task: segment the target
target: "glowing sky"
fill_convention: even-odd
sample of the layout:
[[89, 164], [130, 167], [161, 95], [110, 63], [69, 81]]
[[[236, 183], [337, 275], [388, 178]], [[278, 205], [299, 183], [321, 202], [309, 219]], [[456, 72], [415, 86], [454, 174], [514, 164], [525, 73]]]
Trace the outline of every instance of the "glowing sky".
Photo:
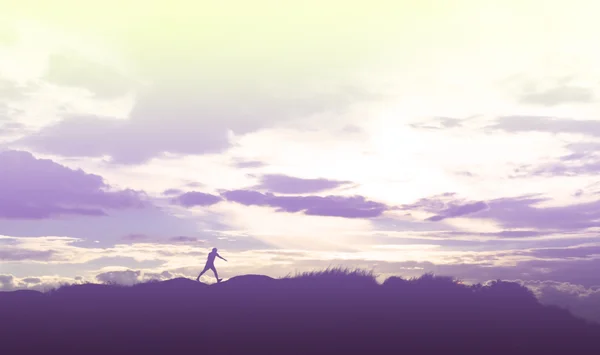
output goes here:
[[337, 265], [369, 268], [382, 275], [416, 276], [431, 271], [479, 283], [496, 278], [521, 281], [541, 293], [561, 291], [564, 297], [600, 304], [600, 186], [599, 51], [596, 1], [480, 0], [424, 1], [167, 1], [154, 6], [146, 1], [21, 1], [2, 5], [0, 33], [0, 289], [43, 288], [66, 282], [114, 280], [125, 283], [198, 274], [209, 249], [217, 246], [230, 263], [216, 262], [223, 277], [255, 272], [274, 276]]

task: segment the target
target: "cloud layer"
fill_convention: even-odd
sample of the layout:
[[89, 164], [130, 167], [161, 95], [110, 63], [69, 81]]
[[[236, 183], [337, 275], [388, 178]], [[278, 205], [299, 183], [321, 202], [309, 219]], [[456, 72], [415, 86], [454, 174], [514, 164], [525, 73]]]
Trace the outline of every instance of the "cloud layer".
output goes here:
[[19, 151], [5, 151], [0, 154], [0, 218], [42, 219], [67, 215], [78, 215], [101, 216], [106, 214], [105, 210], [116, 209], [140, 208], [146, 205], [143, 194], [132, 190], [124, 190], [110, 191], [109, 187], [100, 176], [86, 173], [80, 170], [72, 170], [50, 160], [42, 159], [36, 159], [31, 153]]
[[380, 216], [389, 207], [384, 204], [378, 202], [370, 201], [361, 196], [353, 196], [349, 197], [343, 196], [280, 196], [270, 193], [265, 193], [249, 190], [234, 190], [222, 193], [226, 200], [248, 206], [266, 206], [275, 208], [278, 212], [301, 212], [307, 215], [328, 216], [350, 218], [368, 218]]
[[257, 189], [262, 189], [272, 193], [287, 194], [303, 194], [316, 193], [337, 188], [352, 183], [348, 181], [338, 181], [325, 179], [321, 178], [317, 179], [309, 179], [299, 178], [278, 174], [267, 174], [260, 177], [260, 184], [255, 187]]

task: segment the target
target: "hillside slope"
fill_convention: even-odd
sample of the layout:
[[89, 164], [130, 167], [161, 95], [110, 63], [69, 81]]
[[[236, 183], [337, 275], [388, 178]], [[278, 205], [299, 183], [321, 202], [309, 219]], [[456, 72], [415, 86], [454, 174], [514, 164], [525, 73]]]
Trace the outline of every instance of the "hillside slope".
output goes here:
[[380, 285], [367, 273], [329, 271], [279, 279], [258, 275], [238, 276], [219, 284], [207, 285], [186, 279], [145, 283], [130, 287], [90, 284], [66, 286], [45, 294], [31, 291], [0, 292], [0, 330], [3, 354], [202, 354], [210, 352], [214, 354], [402, 354], [458, 353], [463, 354], [600, 354], [600, 326], [578, 319], [561, 309], [540, 305], [530, 291], [518, 284], [498, 282], [488, 286], [463, 286], [449, 279], [428, 275], [412, 280], [390, 278]]

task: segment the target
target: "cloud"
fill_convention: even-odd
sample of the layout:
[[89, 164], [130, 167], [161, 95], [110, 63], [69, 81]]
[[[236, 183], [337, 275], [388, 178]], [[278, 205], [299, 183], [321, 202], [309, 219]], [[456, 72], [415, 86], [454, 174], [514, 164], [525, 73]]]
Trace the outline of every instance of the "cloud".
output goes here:
[[276, 208], [276, 212], [288, 212], [290, 213], [301, 212], [306, 215], [339, 217], [350, 218], [368, 218], [377, 217], [390, 208], [382, 203], [367, 200], [361, 196], [354, 196], [350, 197], [342, 196], [278, 196], [271, 193], [264, 193], [248, 190], [233, 190], [224, 192], [222, 196], [228, 201], [239, 203], [248, 206], [266, 206]]
[[514, 198], [503, 198], [490, 201], [487, 202], [489, 208], [473, 216], [473, 218], [493, 219], [506, 228], [524, 228], [538, 230], [550, 229], [548, 230], [572, 231], [581, 230], [600, 226], [600, 201], [596, 201], [562, 206], [537, 207], [536, 204], [548, 200], [544, 198], [526, 196]]
[[425, 198], [421, 198], [412, 204], [407, 204], [400, 206], [400, 209], [405, 210], [420, 210], [432, 213], [438, 213], [445, 209], [451, 203], [455, 204], [459, 203], [458, 199], [455, 193], [447, 192], [449, 193], [444, 193]]
[[[544, 70], [537, 73], [535, 69], [519, 74], [513, 75], [503, 83], [508, 85], [508, 93], [516, 98], [516, 101], [520, 104], [544, 106], [548, 108], [553, 108], [560, 105], [586, 104], [594, 102], [596, 99], [594, 89], [595, 82], [597, 79], [593, 73], [589, 71], [581, 71], [582, 67], [578, 68], [570, 67], [565, 72], [564, 68], [554, 68], [557, 70]], [[574, 68], [577, 72], [573, 71]]]
[[0, 138], [13, 136], [14, 135], [21, 133], [25, 131], [25, 127], [23, 124], [16, 122], [2, 122], [2, 117], [0, 117]]
[[111, 210], [109, 214], [103, 217], [79, 215], [68, 218], [51, 218], [34, 220], [28, 219], [0, 219], [0, 234], [8, 236], [30, 238], [48, 236], [64, 236], [79, 239], [83, 245], [98, 247], [109, 247], [117, 243], [130, 243], [143, 241], [143, 235], [153, 238], [160, 236], [166, 237], [176, 235], [191, 235], [211, 240], [211, 233], [198, 230], [198, 222], [202, 223], [206, 229], [216, 229], [212, 223], [213, 216], [207, 217], [196, 217], [192, 218], [181, 216], [176, 216], [170, 213], [169, 207], [150, 206], [142, 209], [129, 209]]
[[345, 185], [352, 183], [349, 181], [330, 180], [321, 178], [317, 179], [307, 179], [294, 177], [278, 174], [270, 174], [261, 176], [260, 184], [253, 188], [262, 189], [272, 193], [287, 194], [298, 194], [315, 193], [333, 189]]
[[143, 234], [139, 234], [133, 233], [135, 234], [128, 234], [126, 235], [121, 238], [122, 240], [134, 242], [139, 241], [146, 241], [151, 239], [151, 237], [147, 235]]
[[520, 95], [519, 100], [521, 103], [528, 104], [534, 104], [548, 106], [554, 106], [566, 103], [589, 103], [595, 100], [594, 92], [589, 88], [571, 85], [564, 85], [526, 93]]
[[84, 282], [84, 279], [80, 277], [73, 278], [52, 276], [34, 277], [19, 277], [9, 274], [0, 275], [0, 291], [30, 290], [33, 290], [43, 292], [47, 291], [65, 284], [75, 284]]
[[114, 98], [125, 95], [134, 87], [133, 82], [115, 69], [109, 65], [97, 62], [72, 53], [64, 53], [50, 55], [46, 74], [43, 78], [54, 84], [84, 88], [101, 98]]
[[156, 280], [161, 281], [170, 279], [182, 275], [174, 274], [168, 271], [158, 272], [145, 272], [141, 270], [124, 270], [120, 271], [113, 271], [102, 273], [95, 276], [97, 280], [104, 283], [113, 283], [130, 286], [142, 282], [146, 282], [152, 280]]
[[14, 261], [37, 260], [48, 260], [55, 252], [51, 250], [32, 250], [17, 248], [10, 248], [4, 247], [0, 252], [0, 261]]
[[38, 284], [42, 282], [41, 278], [29, 277], [27, 278], [22, 279], [22, 281], [28, 284]]
[[7, 291], [11, 291], [15, 288], [14, 277], [11, 275], [0, 275], [0, 290]]
[[[15, 142], [15, 145], [29, 146], [36, 150], [69, 157], [98, 157], [111, 155], [117, 163], [144, 162], [152, 156], [147, 154], [148, 147], [145, 139], [163, 141], [173, 136], [161, 134], [159, 138], [159, 132], [153, 127], [147, 127], [145, 133], [143, 127], [136, 133], [132, 128], [132, 124], [127, 121], [98, 117], [78, 116], [67, 118], [34, 134], [25, 137]], [[112, 137], [109, 145], [103, 137]]]
[[399, 207], [402, 210], [420, 210], [435, 214], [435, 215], [427, 218], [426, 221], [440, 221], [449, 218], [459, 217], [477, 213], [486, 209], [489, 207], [484, 201], [462, 201], [455, 197], [455, 193], [446, 193], [428, 198], [423, 198], [412, 204], [406, 204]]
[[497, 232], [485, 232], [471, 233], [463, 231], [445, 231], [438, 234], [448, 236], [467, 236], [478, 237], [476, 236], [485, 237], [492, 237], [521, 238], [534, 237], [541, 236], [548, 233], [547, 232], [531, 230], [504, 230]]
[[258, 168], [266, 166], [267, 165], [263, 162], [255, 160], [236, 160], [234, 163], [234, 167], [241, 169], [248, 168]]
[[145, 272], [143, 275], [143, 280], [167, 280], [175, 277], [176, 276], [167, 271], [162, 271], [164, 272], [158, 273]]
[[[578, 161], [573, 161], [575, 156], [571, 155], [567, 159], [562, 158], [560, 162], [548, 163], [528, 169], [526, 168], [521, 168], [516, 176], [517, 177], [543, 176], [547, 177], [560, 176], [572, 176], [595, 175], [600, 172], [600, 157], [591, 159], [586, 162]], [[579, 158], [583, 158], [583, 156], [579, 156]]]
[[172, 200], [175, 203], [185, 207], [204, 206], [210, 206], [222, 201], [221, 197], [201, 192], [191, 191], [180, 195]]
[[22, 122], [18, 122], [14, 117], [14, 113], [20, 111], [14, 107], [9, 105], [9, 101], [20, 101], [24, 96], [26, 89], [16, 83], [13, 82], [0, 77], [0, 139], [4, 140], [20, 134], [26, 133], [27, 128]]
[[168, 189], [164, 191], [163, 190], [163, 195], [168, 196], [178, 195], [184, 193], [181, 190], [177, 189]]
[[[298, 94], [292, 91], [284, 93], [275, 89], [255, 87], [239, 87], [227, 89], [207, 83], [175, 83], [168, 81], [156, 83], [155, 88], [138, 94], [135, 104], [127, 120], [88, 116], [67, 116], [61, 121], [12, 143], [15, 147], [23, 147], [36, 151], [70, 157], [97, 157], [110, 156], [111, 162], [119, 164], [141, 164], [167, 153], [181, 155], [195, 155], [221, 153], [233, 146], [232, 135], [242, 135], [283, 124], [297, 118], [336, 108], [340, 100], [346, 105], [352, 104], [353, 93], [349, 98], [344, 91], [323, 97], [310, 89], [306, 92]], [[109, 142], [105, 137], [111, 137]]]
[[580, 141], [575, 143], [571, 143], [566, 146], [566, 148], [574, 152], [574, 153], [587, 154], [597, 151], [600, 151], [600, 142], [594, 141], [588, 142], [582, 141], [584, 142]]
[[46, 159], [36, 159], [31, 153], [20, 151], [2, 151], [0, 155], [0, 218], [27, 219], [43, 219], [61, 215], [75, 215], [98, 216], [106, 215], [104, 209], [131, 209], [141, 208], [147, 205], [141, 193], [131, 190], [109, 191], [110, 186], [106, 184], [100, 176], [86, 173], [81, 170], [73, 170]]
[[578, 134], [596, 137], [600, 137], [600, 121], [594, 120], [578, 120], [574, 119], [558, 118], [539, 116], [505, 116], [499, 118], [496, 124], [487, 128], [501, 130], [514, 133], [519, 132], [534, 132], [563, 133], [569, 133]]
[[10, 99], [13, 100], [22, 98], [24, 93], [23, 87], [12, 81], [4, 78], [0, 77], [0, 99], [2, 104], [2, 101]]
[[577, 142], [566, 145], [565, 148], [571, 151], [571, 154], [564, 155], [553, 161], [540, 164], [536, 164], [524, 165], [517, 168], [511, 178], [518, 178], [536, 176], [552, 177], [555, 176], [571, 176], [594, 175], [600, 172], [600, 142]]
[[436, 117], [432, 119], [422, 123], [416, 123], [410, 124], [410, 127], [418, 129], [437, 130], [442, 129], [455, 128], [459, 128], [463, 126], [462, 122], [470, 118], [465, 119], [461, 119], [448, 117]]
[[169, 237], [155, 236], [151, 236], [143, 234], [130, 234], [122, 237], [121, 240], [136, 243], [152, 244], [153, 243], [165, 243], [170, 244], [174, 243], [179, 244], [192, 243], [190, 244], [201, 243], [205, 241], [197, 237], [185, 236], [175, 236]]
[[203, 241], [195, 237], [183, 236], [174, 236], [176, 237], [171, 237], [168, 239], [170, 242], [179, 243], [203, 243]]
[[552, 206], [542, 207], [536, 205], [550, 199], [536, 195], [528, 195], [517, 197], [502, 198], [485, 201], [463, 203], [453, 194], [449, 193], [442, 195], [422, 199], [413, 204], [403, 205], [402, 209], [408, 210], [415, 209], [436, 214], [427, 220], [440, 220], [453, 217], [464, 216], [475, 219], [489, 219], [499, 223], [502, 228], [509, 229], [521, 229], [537, 231], [550, 230], [565, 231], [573, 231], [582, 230], [594, 227], [600, 227], [600, 201], [596, 201], [560, 206]]
[[484, 210], [489, 207], [485, 202], [479, 201], [477, 202], [470, 203], [459, 205], [450, 205], [447, 209], [442, 210], [440, 214], [427, 218], [427, 220], [432, 221], [439, 221], [448, 218], [459, 217], [479, 212]]
[[546, 248], [534, 249], [527, 254], [539, 258], [569, 259], [570, 258], [583, 258], [593, 256], [600, 256], [600, 246], [593, 245], [595, 246], [582, 246], [566, 248]]
[[[199, 123], [170, 122], [166, 120], [137, 119], [121, 120], [93, 117], [70, 117], [54, 125], [43, 129], [37, 133], [19, 140], [14, 144], [30, 147], [36, 150], [69, 157], [98, 157], [109, 155], [113, 163], [124, 164], [141, 164], [165, 152], [183, 154], [198, 154], [222, 152], [229, 147], [229, 140], [226, 129], [217, 125], [202, 127]], [[172, 112], [165, 112], [165, 109], [157, 108], [155, 112], [149, 115], [177, 116], [181, 113], [174, 107]], [[106, 141], [105, 137], [111, 137], [110, 144]], [[168, 130], [170, 134], [164, 134]]]
[[142, 273], [138, 270], [139, 271], [128, 270], [123, 271], [113, 271], [102, 273], [95, 276], [97, 280], [103, 283], [115, 283], [123, 285], [132, 285], [139, 282], [139, 277]]

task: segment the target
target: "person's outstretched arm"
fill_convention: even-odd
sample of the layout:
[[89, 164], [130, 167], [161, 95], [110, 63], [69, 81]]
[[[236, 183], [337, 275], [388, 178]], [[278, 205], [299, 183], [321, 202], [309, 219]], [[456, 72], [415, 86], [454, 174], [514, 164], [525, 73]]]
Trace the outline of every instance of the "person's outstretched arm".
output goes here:
[[226, 259], [222, 257], [217, 253], [217, 255], [216, 256], [225, 261], [228, 261]]

